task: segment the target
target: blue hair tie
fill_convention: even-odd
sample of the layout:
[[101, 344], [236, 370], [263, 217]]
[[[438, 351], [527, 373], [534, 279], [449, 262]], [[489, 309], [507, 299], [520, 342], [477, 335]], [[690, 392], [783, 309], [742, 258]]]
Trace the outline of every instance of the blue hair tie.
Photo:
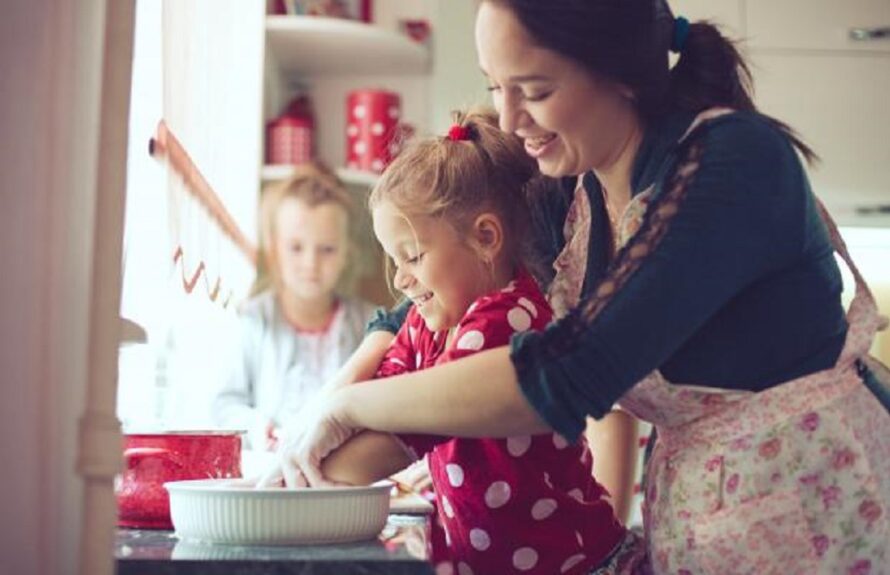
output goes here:
[[690, 22], [684, 17], [681, 16], [674, 19], [674, 23], [672, 41], [670, 46], [670, 50], [675, 53], [680, 53], [683, 51], [690, 28]]

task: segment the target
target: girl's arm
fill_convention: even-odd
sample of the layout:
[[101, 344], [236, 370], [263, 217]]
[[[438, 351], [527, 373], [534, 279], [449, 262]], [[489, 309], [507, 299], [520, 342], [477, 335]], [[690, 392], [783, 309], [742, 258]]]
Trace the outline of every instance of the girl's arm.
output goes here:
[[325, 383], [324, 389], [330, 391], [360, 381], [365, 381], [373, 378], [397, 332], [402, 326], [411, 307], [411, 302], [407, 300], [401, 303], [391, 310], [387, 311], [381, 309], [376, 312], [374, 318], [369, 322], [366, 334], [360, 345], [347, 361], [337, 372], [332, 379]]
[[325, 383], [325, 390], [332, 390], [360, 381], [365, 381], [373, 378], [395, 335], [387, 331], [374, 331], [368, 333], [358, 347], [336, 373], [332, 379]]
[[369, 431], [365, 431], [352, 438], [324, 459], [321, 467], [323, 476], [336, 483], [352, 485], [368, 485], [391, 475], [409, 465], [412, 461], [399, 442], [389, 434]]
[[628, 521], [633, 494], [638, 448], [637, 444], [638, 428], [637, 419], [623, 411], [613, 411], [600, 421], [589, 417], [585, 434], [593, 456], [594, 476], [609, 492], [616, 517], [625, 525]]

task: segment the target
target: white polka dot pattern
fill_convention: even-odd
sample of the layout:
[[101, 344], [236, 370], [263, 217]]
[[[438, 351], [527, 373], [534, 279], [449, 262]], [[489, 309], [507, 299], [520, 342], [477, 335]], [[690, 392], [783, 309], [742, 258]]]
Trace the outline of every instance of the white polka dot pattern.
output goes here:
[[359, 134], [359, 129], [357, 125], [353, 124], [349, 124], [349, 125], [347, 129], [347, 135], [350, 137], [355, 137]]
[[422, 365], [423, 359], [423, 358], [420, 352], [417, 352], [415, 359], [415, 365], [416, 369], [420, 369]]
[[354, 152], [358, 155], [362, 155], [366, 152], [367, 146], [363, 140], [358, 140], [360, 141], [356, 141], [353, 147]]
[[417, 334], [417, 330], [413, 327], [409, 326], [408, 330], [409, 336], [409, 338], [411, 342], [415, 347], [418, 345]]
[[458, 567], [458, 575], [474, 575], [473, 571], [468, 564], [463, 562], [459, 562]]
[[355, 117], [359, 119], [363, 119], [366, 115], [367, 111], [366, 107], [362, 105], [359, 105], [354, 108], [353, 112]]
[[454, 513], [453, 508], [447, 496], [442, 496], [441, 500], [444, 513], [449, 518], [454, 518]]
[[382, 123], [380, 122], [376, 122], [372, 124], [371, 130], [372, 134], [377, 135], [377, 136], [382, 135], [384, 131], [384, 127]]
[[553, 437], [553, 444], [555, 448], [560, 450], [565, 449], [569, 445], [566, 439], [559, 434], [554, 432]]
[[558, 506], [557, 501], [551, 498], [545, 498], [537, 501], [533, 506], [531, 510], [531, 514], [534, 519], [539, 521], [550, 517], [556, 510]]
[[524, 309], [520, 307], [515, 307], [508, 312], [507, 317], [508, 323], [513, 330], [517, 332], [524, 332], [530, 328], [532, 322], [529, 313]]
[[532, 317], [537, 318], [538, 312], [536, 307], [531, 301], [524, 297], [518, 299], [518, 303], [530, 313]]
[[583, 548], [584, 546], [583, 539], [581, 533], [578, 531], [575, 532], [577, 543], [578, 541], [579, 546]]
[[577, 554], [570, 557], [565, 561], [561, 567], [560, 572], [564, 574], [580, 563], [585, 559], [585, 554]]
[[479, 330], [470, 330], [461, 335], [457, 342], [456, 347], [457, 349], [477, 351], [483, 348], [485, 343], [484, 335]]
[[506, 443], [508, 453], [514, 457], [519, 457], [525, 454], [531, 446], [532, 438], [529, 436], [516, 436], [507, 438]]
[[513, 555], [513, 565], [521, 571], [527, 571], [534, 568], [538, 561], [538, 555], [536, 551], [529, 547], [523, 547], [515, 551]]
[[568, 495], [578, 501], [584, 503], [584, 495], [581, 489], [576, 488], [569, 491]]
[[400, 111], [398, 107], [393, 106], [389, 108], [388, 113], [389, 117], [393, 119], [397, 119], [400, 115]]
[[511, 489], [509, 484], [504, 481], [494, 481], [488, 488], [485, 493], [484, 498], [487, 506], [492, 509], [500, 508], [508, 502], [511, 496]]
[[451, 464], [446, 465], [446, 473], [448, 477], [450, 484], [454, 487], [459, 487], [463, 484], [464, 480], [464, 472], [461, 466], [457, 464], [449, 463]]
[[474, 528], [470, 530], [469, 536], [470, 542], [473, 548], [479, 551], [485, 551], [490, 547], [491, 543], [490, 537], [486, 531], [480, 528]]
[[435, 575], [454, 575], [454, 569], [453, 565], [449, 562], [441, 562], [435, 566]]
[[391, 363], [398, 365], [402, 367], [407, 367], [405, 363], [401, 359], [393, 357], [388, 359]]

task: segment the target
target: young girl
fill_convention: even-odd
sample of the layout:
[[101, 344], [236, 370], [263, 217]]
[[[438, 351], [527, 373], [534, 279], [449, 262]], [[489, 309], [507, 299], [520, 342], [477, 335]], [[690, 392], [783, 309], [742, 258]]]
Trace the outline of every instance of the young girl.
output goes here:
[[[379, 378], [420, 370], [508, 343], [514, 333], [543, 329], [553, 314], [534, 279], [524, 267], [522, 242], [528, 214], [519, 194], [537, 174], [533, 160], [526, 155], [519, 139], [498, 131], [496, 115], [479, 112], [460, 117], [447, 136], [423, 142], [403, 152], [384, 174], [370, 196], [375, 235], [396, 267], [392, 285], [414, 303], [377, 372]], [[615, 517], [604, 490], [592, 477], [592, 458], [584, 439], [572, 445], [556, 434], [489, 439], [400, 434], [395, 436], [366, 432], [356, 437], [325, 460], [322, 470], [327, 479], [349, 483], [374, 481], [427, 454], [447, 548], [444, 565], [437, 565], [437, 572], [472, 573], [585, 573], [630, 560], [622, 550], [634, 540]], [[474, 397], [453, 397], [455, 411]]]
[[268, 277], [261, 274], [253, 295], [240, 310], [240, 354], [235, 357], [230, 376], [214, 398], [214, 415], [217, 424], [228, 428], [247, 429], [250, 446], [256, 450], [271, 450], [275, 445], [280, 425], [294, 414], [336, 371], [361, 341], [364, 327], [372, 311], [372, 305], [358, 299], [342, 297], [337, 291], [354, 248], [352, 237], [354, 207], [348, 192], [333, 174], [317, 164], [299, 167], [288, 181], [263, 193], [260, 208], [260, 229], [262, 262]]

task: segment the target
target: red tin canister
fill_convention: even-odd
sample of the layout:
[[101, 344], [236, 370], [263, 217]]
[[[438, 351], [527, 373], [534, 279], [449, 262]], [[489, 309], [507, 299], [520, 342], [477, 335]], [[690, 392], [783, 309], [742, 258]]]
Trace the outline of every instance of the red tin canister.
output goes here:
[[346, 106], [347, 119], [346, 124], [346, 148], [347, 167], [380, 174], [400, 150], [400, 140], [401, 100], [397, 93], [376, 89], [360, 89], [348, 94]]

